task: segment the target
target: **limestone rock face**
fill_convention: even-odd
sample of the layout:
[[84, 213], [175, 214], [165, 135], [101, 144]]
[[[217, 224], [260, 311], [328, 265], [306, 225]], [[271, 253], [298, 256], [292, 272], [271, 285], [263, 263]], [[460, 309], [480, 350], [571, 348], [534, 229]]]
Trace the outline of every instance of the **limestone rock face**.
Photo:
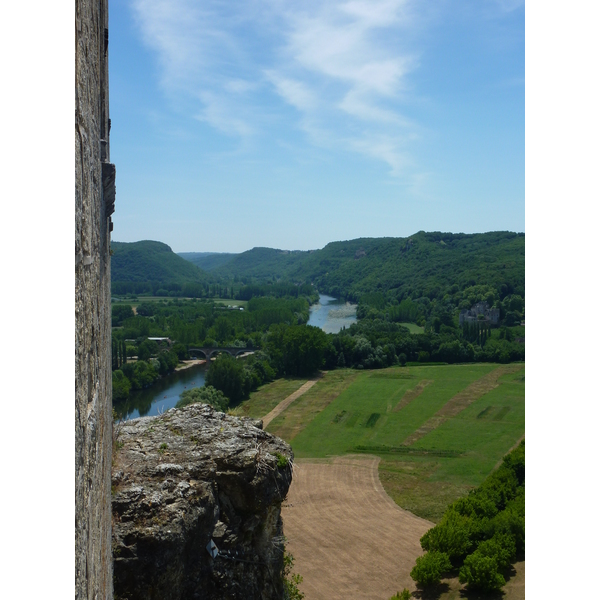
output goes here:
[[[115, 598], [125, 600], [226, 599], [237, 600], [282, 599], [283, 540], [280, 506], [291, 484], [293, 452], [285, 442], [263, 431], [261, 421], [225, 415], [204, 404], [194, 404], [181, 409], [173, 409], [160, 416], [136, 419], [119, 426], [112, 476], [114, 587]], [[219, 552], [216, 557], [211, 556], [207, 548], [212, 539]]]

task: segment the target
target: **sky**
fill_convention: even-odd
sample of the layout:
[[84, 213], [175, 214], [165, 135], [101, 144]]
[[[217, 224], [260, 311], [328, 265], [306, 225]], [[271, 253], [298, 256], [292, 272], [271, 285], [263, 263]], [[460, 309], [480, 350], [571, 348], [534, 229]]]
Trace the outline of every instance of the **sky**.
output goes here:
[[497, 230], [525, 231], [525, 42], [524, 3], [519, 0], [329, 0], [288, 2], [281, 0], [111, 0], [109, 18], [111, 160], [117, 167], [117, 195], [112, 240], [128, 242], [151, 239], [168, 243], [175, 252], [192, 251], [239, 252], [258, 246], [301, 250], [321, 248], [329, 242], [364, 237], [406, 237], [420, 230], [474, 233]]

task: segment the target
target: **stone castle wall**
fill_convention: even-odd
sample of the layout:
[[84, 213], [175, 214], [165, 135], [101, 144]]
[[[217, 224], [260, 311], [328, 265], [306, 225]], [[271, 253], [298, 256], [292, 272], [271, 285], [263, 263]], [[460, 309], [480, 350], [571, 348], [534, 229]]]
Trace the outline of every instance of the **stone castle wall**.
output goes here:
[[108, 70], [108, 0], [76, 0], [76, 42], [75, 189], [75, 390], [75, 475], [76, 479], [75, 586], [77, 599], [112, 599], [111, 513], [110, 476], [112, 449], [112, 423], [110, 323], [110, 217], [114, 204], [114, 166], [109, 163]]

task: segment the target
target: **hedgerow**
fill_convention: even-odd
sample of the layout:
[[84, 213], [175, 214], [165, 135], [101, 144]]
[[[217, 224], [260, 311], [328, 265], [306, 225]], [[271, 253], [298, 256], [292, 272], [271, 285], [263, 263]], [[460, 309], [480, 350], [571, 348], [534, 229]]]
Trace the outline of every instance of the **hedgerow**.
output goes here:
[[[441, 575], [446, 571], [458, 572], [460, 582], [466, 584], [468, 588], [489, 591], [501, 588], [505, 583], [506, 570], [518, 559], [524, 557], [525, 549], [525, 444], [524, 439], [519, 446], [505, 457], [500, 467], [467, 496], [456, 501], [450, 505], [439, 524], [428, 531], [421, 539], [421, 546], [427, 553], [418, 559], [410, 575], [420, 587], [428, 587], [439, 583]], [[448, 562], [447, 566], [443, 561], [443, 556]]]

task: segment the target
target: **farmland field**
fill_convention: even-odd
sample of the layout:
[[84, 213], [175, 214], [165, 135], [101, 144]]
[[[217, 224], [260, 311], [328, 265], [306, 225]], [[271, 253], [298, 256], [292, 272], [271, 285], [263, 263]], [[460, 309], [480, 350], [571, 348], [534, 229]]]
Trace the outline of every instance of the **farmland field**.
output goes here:
[[[297, 458], [322, 458], [347, 454], [362, 453], [380, 456], [379, 475], [385, 490], [398, 505], [425, 519], [437, 522], [448, 504], [482, 482], [502, 457], [524, 434], [524, 364], [501, 365], [481, 364], [406, 367], [396, 367], [374, 371], [336, 370], [325, 374], [315, 385], [268, 425], [267, 430], [290, 442]], [[277, 404], [274, 400], [264, 410], [262, 417]]]
[[[418, 540], [427, 528], [438, 522], [449, 504], [481, 483], [499, 463], [504, 455], [524, 436], [525, 365], [521, 363], [507, 365], [487, 364], [399, 367], [370, 371], [338, 369], [326, 373], [305, 393], [282, 405], [285, 409], [267, 425], [265, 429], [291, 443], [297, 462], [292, 486], [282, 512], [288, 544], [304, 582], [299, 588], [306, 593], [306, 600], [328, 600], [351, 597], [385, 600], [402, 587], [416, 590], [409, 573], [421, 551]], [[302, 386], [306, 380], [279, 380], [262, 388], [236, 411], [261, 418]], [[518, 563], [503, 591], [504, 600], [524, 600], [524, 563]], [[437, 600], [457, 600], [465, 595], [456, 578], [445, 580]]]

